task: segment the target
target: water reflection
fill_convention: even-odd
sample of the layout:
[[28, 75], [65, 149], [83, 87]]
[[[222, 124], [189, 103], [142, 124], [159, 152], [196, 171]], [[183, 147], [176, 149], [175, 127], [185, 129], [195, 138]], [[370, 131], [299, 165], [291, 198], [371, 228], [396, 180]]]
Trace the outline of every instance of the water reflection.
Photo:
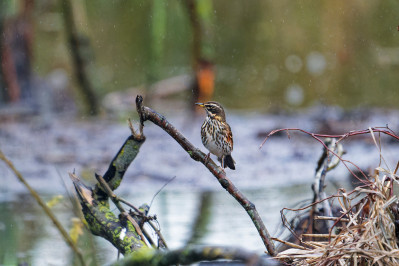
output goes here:
[[[239, 204], [224, 190], [204, 191], [193, 188], [185, 189], [170, 189], [166, 188], [155, 200], [151, 209], [151, 214], [157, 214], [159, 225], [167, 243], [172, 249], [181, 247], [187, 244], [201, 244], [239, 246], [258, 251], [263, 253], [264, 248], [256, 230], [248, 216]], [[22, 262], [26, 262], [31, 265], [72, 265], [75, 260], [72, 253], [50, 221], [36, 205], [28, 195], [21, 194], [14, 202], [0, 202], [1, 213], [0, 220], [0, 265], [15, 265]], [[273, 232], [280, 222], [279, 210], [284, 206], [289, 206], [299, 199], [310, 198], [310, 187], [306, 185], [292, 187], [280, 188], [267, 188], [243, 191], [255, 204], [267, 227]], [[79, 245], [83, 251], [86, 259], [92, 265], [108, 263], [116, 260], [117, 252], [106, 240], [95, 237], [86, 231], [79, 241]], [[71, 227], [71, 218], [75, 215], [67, 198], [65, 201], [53, 209], [55, 213], [67, 229]], [[150, 188], [142, 189], [136, 188], [129, 193], [121, 195], [131, 202], [139, 204], [144, 199], [151, 199], [154, 191]]]
[[199, 206], [197, 209], [197, 213], [193, 223], [191, 231], [191, 235], [186, 242], [187, 245], [201, 243], [202, 238], [208, 233], [209, 229], [209, 225], [212, 211], [211, 207], [214, 202], [211, 191], [204, 191], [200, 193]]

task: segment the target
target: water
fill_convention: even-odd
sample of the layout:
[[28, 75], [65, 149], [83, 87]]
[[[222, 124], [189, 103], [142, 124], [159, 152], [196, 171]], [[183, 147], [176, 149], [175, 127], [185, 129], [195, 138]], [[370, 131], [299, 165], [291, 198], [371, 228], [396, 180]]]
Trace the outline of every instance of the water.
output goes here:
[[[207, 195], [210, 199], [207, 206], [210, 215], [198, 234], [203, 234], [195, 240], [195, 244], [239, 246], [262, 253], [264, 248], [255, 228], [244, 210], [225, 191], [211, 191], [203, 192], [191, 187], [187, 189], [167, 189], [158, 196], [151, 209], [151, 214], [157, 214], [159, 225], [168, 245], [172, 249], [182, 247], [192, 237], [194, 223], [198, 215], [203, 193]], [[0, 202], [0, 207], [2, 211], [0, 236], [2, 240], [1, 257], [3, 265], [12, 265], [16, 262], [26, 261], [34, 265], [70, 265], [72, 261], [72, 253], [50, 221], [34, 203], [26, 203], [31, 201], [29, 195], [20, 195], [19, 199], [12, 202]], [[300, 198], [307, 198], [310, 186], [299, 186], [295, 188], [270, 188], [243, 191], [256, 205], [259, 212], [272, 234], [276, 231], [276, 227], [280, 223], [279, 210], [284, 206], [288, 206]], [[94, 244], [95, 253], [91, 255], [102, 263], [115, 261], [117, 252], [106, 240], [86, 235], [80, 239], [79, 244], [86, 255]], [[61, 205], [54, 208], [55, 213], [68, 229], [71, 225], [70, 219], [74, 216], [67, 198]], [[141, 204], [146, 198], [148, 203], [154, 192], [148, 189], [144, 190], [133, 188], [129, 195], [121, 195], [133, 203]], [[20, 207], [25, 205], [24, 210]]]
[[[171, 137], [147, 121], [144, 131], [147, 139], [128, 171], [117, 194], [138, 206], [144, 203], [150, 203], [157, 190], [172, 177], [177, 176], [155, 199], [150, 212], [157, 215], [161, 230], [170, 248], [181, 248], [188, 242], [197, 244], [241, 246], [261, 253], [265, 250], [255, 228], [242, 207], [225, 191], [205, 167], [191, 159]], [[236, 185], [255, 205], [271, 234], [277, 235], [280, 222], [280, 210], [284, 207], [289, 207], [312, 196], [310, 186], [317, 160], [321, 153], [321, 145], [307, 135], [291, 132], [289, 140], [285, 134], [271, 138], [260, 151], [259, 146], [266, 132], [276, 128], [298, 127], [314, 132], [322, 132], [326, 125], [334, 125], [333, 129], [341, 132], [388, 124], [393, 129], [399, 128], [398, 112], [385, 110], [356, 110], [348, 113], [333, 107], [315, 107], [304, 112], [289, 115], [281, 114], [240, 113], [228, 110], [228, 121], [233, 129], [235, 144], [233, 156], [237, 164], [237, 171], [226, 170], [229, 177]], [[65, 198], [52, 209], [68, 230], [72, 226], [71, 218], [77, 216], [67, 195], [74, 192], [67, 173], [74, 171], [89, 184], [94, 182], [93, 173], [104, 173], [110, 161], [129, 134], [127, 124], [104, 119], [80, 121], [62, 117], [47, 125], [38, 117], [27, 117], [24, 121], [16, 120], [3, 121], [0, 131], [1, 150], [10, 158], [32, 186], [47, 200], [60, 193]], [[72, 253], [48, 219], [4, 164], [0, 164], [0, 262], [5, 265], [12, 265], [24, 261], [36, 265], [69, 265], [73, 263]], [[370, 136], [352, 139], [342, 142], [347, 152], [344, 158], [351, 160], [364, 169], [377, 167], [379, 162], [378, 151]], [[94, 260], [102, 264], [116, 259], [116, 250], [106, 241], [86, 233], [81, 238], [79, 244], [88, 260]], [[166, 118], [198, 147], [202, 149], [199, 130], [203, 117], [191, 121], [184, 115], [171, 114], [165, 107]], [[341, 165], [328, 175], [329, 191], [334, 193], [336, 186], [350, 188], [350, 183], [346, 178], [349, 172]], [[384, 155], [392, 170], [398, 157], [398, 143], [383, 137], [382, 142]]]

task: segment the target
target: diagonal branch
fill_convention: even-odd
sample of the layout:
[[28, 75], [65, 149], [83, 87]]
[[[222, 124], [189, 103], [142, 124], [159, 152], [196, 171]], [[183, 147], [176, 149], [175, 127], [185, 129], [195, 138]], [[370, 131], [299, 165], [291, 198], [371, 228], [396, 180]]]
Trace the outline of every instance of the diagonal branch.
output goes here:
[[263, 222], [256, 209], [254, 204], [249, 201], [228, 178], [225, 172], [210, 159], [206, 160], [206, 154], [202, 152], [189, 141], [171, 124], [167, 121], [165, 117], [159, 114], [150, 108], [143, 105], [143, 97], [139, 94], [136, 98], [136, 108], [140, 117], [140, 121], [142, 125], [144, 121], [148, 120], [160, 127], [179, 143], [185, 151], [189, 154], [191, 158], [202, 163], [217, 179], [223, 188], [229, 192], [241, 205], [247, 212], [255, 226], [268, 252], [272, 256], [277, 255], [274, 244], [271, 240], [271, 238]]
[[5, 156], [0, 149], [0, 160], [4, 161], [7, 165], [12, 171], [21, 183], [28, 189], [30, 193], [41, 207], [46, 214], [51, 220], [55, 226], [61, 234], [65, 241], [75, 253], [80, 261], [81, 265], [85, 266], [86, 264], [84, 260], [81, 252], [75, 244], [68, 233], [56, 217], [51, 210], [38, 194], [29, 184], [22, 175], [15, 167], [13, 163]]

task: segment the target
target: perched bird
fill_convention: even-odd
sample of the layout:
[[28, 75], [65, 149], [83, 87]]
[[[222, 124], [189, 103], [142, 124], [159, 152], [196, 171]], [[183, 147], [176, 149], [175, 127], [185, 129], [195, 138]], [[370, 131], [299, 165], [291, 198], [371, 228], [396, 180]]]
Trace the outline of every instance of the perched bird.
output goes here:
[[231, 169], [235, 170], [235, 162], [230, 153], [233, 151], [233, 139], [232, 132], [230, 127], [226, 121], [225, 113], [223, 108], [220, 104], [216, 102], [211, 101], [204, 103], [195, 103], [203, 108], [207, 111], [207, 116], [201, 128], [201, 137], [203, 145], [207, 148], [210, 152], [207, 157], [209, 160], [210, 153], [216, 155], [221, 163], [222, 168], [226, 168], [227, 165]]

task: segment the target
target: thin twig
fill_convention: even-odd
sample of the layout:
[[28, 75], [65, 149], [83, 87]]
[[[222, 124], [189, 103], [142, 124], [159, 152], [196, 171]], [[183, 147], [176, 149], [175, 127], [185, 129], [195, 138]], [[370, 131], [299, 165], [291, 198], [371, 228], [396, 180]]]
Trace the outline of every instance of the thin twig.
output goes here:
[[272, 240], [276, 241], [291, 247], [294, 248], [305, 250], [309, 250], [309, 249], [299, 245], [297, 245], [293, 243], [286, 241], [276, 238], [272, 238]]
[[[126, 200], [115, 195], [106, 183], [104, 179], [100, 176], [103, 181], [99, 181], [101, 185], [104, 189], [107, 194], [115, 204], [120, 211], [126, 216], [129, 221], [129, 217], [132, 218], [131, 221], [140, 237], [143, 241], [144, 242], [143, 236], [145, 237], [152, 247], [156, 248], [155, 243], [152, 239], [150, 235], [145, 229], [144, 227], [140, 229], [140, 227], [131, 216], [132, 215], [126, 215], [127, 212], [124, 209], [120, 204], [119, 202], [121, 202], [132, 208], [136, 212], [133, 214], [144, 218], [147, 216], [145, 214], [132, 204], [127, 201]], [[159, 230], [155, 228], [155, 226], [150, 222], [152, 221], [147, 220], [147, 221], [154, 230], [160, 240], [163, 244], [163, 246], [167, 248], [167, 246], [166, 242], [163, 237], [163, 236]], [[102, 182], [104, 181], [105, 183]]]
[[279, 132], [284, 131], [288, 132], [291, 131], [298, 131], [306, 134], [317, 140], [319, 142], [329, 151], [340, 160], [352, 175], [361, 182], [365, 184], [371, 184], [371, 182], [366, 182], [358, 177], [349, 167], [346, 163], [352, 164], [362, 174], [364, 178], [367, 178], [366, 174], [356, 165], [349, 161], [344, 159], [332, 150], [327, 147], [324, 142], [321, 138], [333, 138], [337, 139], [337, 143], [338, 143], [347, 138], [358, 135], [369, 134], [373, 134], [373, 132], [382, 133], [399, 140], [399, 136], [398, 136], [387, 126], [385, 127], [371, 127], [367, 129], [363, 130], [350, 131], [350, 132], [340, 135], [336, 135], [320, 134], [312, 133], [302, 129], [298, 128], [286, 128], [274, 130], [269, 133], [258, 148], [261, 149], [268, 139], [273, 135]]
[[163, 189], [164, 188], [177, 177], [175, 176], [173, 177], [164, 184], [154, 195], [150, 203], [149, 208], [150, 209], [155, 198]]
[[324, 238], [328, 238], [335, 237], [338, 235], [326, 234], [302, 234], [302, 237], [313, 237]]
[[85, 266], [86, 264], [83, 258], [82, 254], [71, 238], [68, 233], [64, 228], [56, 217], [51, 210], [47, 205], [41, 198], [37, 192], [29, 185], [20, 172], [16, 169], [14, 165], [11, 161], [7, 159], [3, 152], [0, 149], [0, 159], [4, 161], [13, 172], [20, 182], [24, 184], [31, 194], [42, 208], [46, 214], [51, 220], [55, 226], [61, 234], [65, 241], [71, 248], [75, 253], [80, 261], [81, 265]]
[[[282, 128], [284, 129], [280, 129], [274, 130], [269, 133], [261, 144], [259, 148], [263, 148], [262, 147], [271, 136], [279, 132], [284, 131], [299, 131], [312, 136], [313, 137], [334, 138], [338, 138], [337, 142], [339, 142], [349, 137], [358, 135], [367, 134], [371, 133], [370, 128], [363, 130], [350, 131], [350, 132], [344, 134], [338, 135], [318, 134], [309, 132], [299, 128]], [[386, 127], [371, 127], [372, 131], [377, 132], [379, 132], [390, 136], [398, 140], [399, 140], [399, 136], [396, 135], [390, 128]]]
[[118, 197], [118, 200], [123, 203], [135, 210], [136, 213], [137, 211], [137, 215], [140, 215], [145, 216], [145, 214], [132, 204], [122, 198]]
[[154, 224], [152, 221], [148, 221], [148, 223], [153, 229], [158, 236], [158, 241], [160, 242], [161, 246], [166, 247], [164, 248], [168, 249], [168, 247], [164, 238], [160, 231]]
[[336, 221], [339, 220], [341, 222], [349, 222], [349, 219], [343, 218], [340, 219], [339, 217], [335, 217], [319, 216], [315, 216], [315, 219], [320, 220], [332, 220]]
[[[144, 238], [143, 233], [139, 225], [138, 224], [130, 214], [126, 212], [124, 212], [120, 213], [128, 219], [126, 220], [129, 220], [135, 228], [137, 233], [140, 237], [143, 242], [145, 243], [145, 236]], [[152, 246], [154, 243], [147, 233], [146, 234], [150, 239], [149, 241]], [[153, 246], [154, 248], [156, 247], [154, 246]], [[146, 245], [148, 246], [147, 243]]]
[[[295, 209], [291, 208], [286, 208], [281, 209], [280, 213], [282, 221], [283, 226], [285, 226], [297, 240], [304, 244], [301, 239], [294, 231], [294, 230], [290, 224], [285, 214], [284, 215], [284, 211], [291, 211], [296, 212], [305, 210], [314, 206], [324, 201], [336, 198], [339, 198], [343, 196], [340, 194], [335, 194], [320, 200], [312, 203], [300, 208]], [[343, 213], [339, 218], [334, 224], [333, 226], [330, 230], [335, 227], [339, 220], [340, 219], [346, 215], [348, 213]], [[348, 195], [348, 196], [358, 191], [354, 190], [346, 194]]]
[[103, 177], [97, 174], [95, 174], [95, 176], [97, 180], [100, 184], [103, 189], [111, 199], [116, 206], [123, 215], [132, 223], [135, 228], [137, 233], [140, 237], [143, 242], [146, 243], [145, 240], [145, 236], [144, 238], [143, 233], [140, 227], [137, 223], [125, 210], [120, 203], [118, 198], [117, 197], [110, 188], [107, 183], [103, 178]]

